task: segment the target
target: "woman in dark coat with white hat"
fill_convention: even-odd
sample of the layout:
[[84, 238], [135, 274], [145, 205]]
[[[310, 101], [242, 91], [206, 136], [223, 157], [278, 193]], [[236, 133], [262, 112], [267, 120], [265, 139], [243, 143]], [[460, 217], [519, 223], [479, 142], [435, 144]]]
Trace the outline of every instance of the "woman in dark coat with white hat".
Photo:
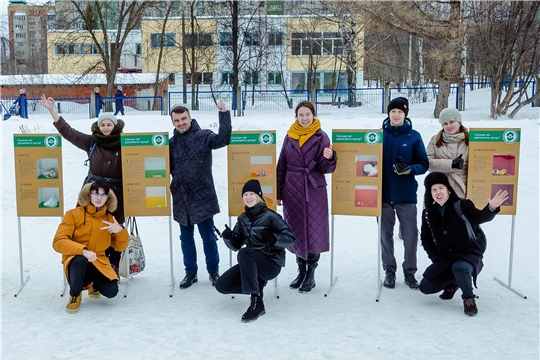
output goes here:
[[480, 224], [491, 221], [500, 210], [500, 205], [509, 198], [507, 191], [498, 191], [482, 210], [477, 209], [472, 201], [459, 198], [450, 184], [447, 176], [440, 172], [432, 172], [425, 179], [424, 209], [422, 218], [421, 237], [422, 245], [432, 263], [424, 272], [420, 285], [420, 291], [425, 294], [432, 294], [445, 290], [439, 297], [444, 300], [451, 300], [458, 289], [462, 289], [462, 296], [465, 315], [474, 316], [478, 312], [473, 291], [473, 282], [476, 286], [476, 279], [483, 266], [482, 258], [483, 258], [482, 250], [478, 242], [470, 239], [465, 223], [455, 210], [454, 203], [461, 200], [460, 204], [463, 213], [467, 218], [474, 229]]
[[[113, 114], [104, 112], [100, 114], [96, 122], [91, 125], [91, 135], [83, 133], [71, 127], [54, 109], [55, 100], [51, 97], [47, 98], [43, 94], [41, 100], [41, 104], [46, 107], [53, 118], [55, 127], [62, 136], [71, 143], [88, 154], [89, 164], [89, 171], [88, 175], [84, 181], [84, 184], [98, 180], [106, 181], [114, 192], [118, 200], [118, 204], [116, 210], [112, 213], [120, 225], [125, 221], [124, 211], [122, 178], [122, 170], [121, 147], [120, 138], [125, 124], [121, 119], [117, 119]], [[121, 253], [115, 250], [112, 247], [107, 250], [107, 254], [114, 269], [118, 272]]]

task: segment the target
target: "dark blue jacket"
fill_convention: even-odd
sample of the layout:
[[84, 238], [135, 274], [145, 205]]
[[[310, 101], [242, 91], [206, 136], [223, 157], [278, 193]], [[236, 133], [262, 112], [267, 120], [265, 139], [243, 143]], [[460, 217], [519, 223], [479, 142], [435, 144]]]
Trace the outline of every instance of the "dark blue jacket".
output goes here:
[[[389, 118], [383, 120], [383, 170], [382, 203], [392, 204], [417, 203], [417, 192], [418, 184], [414, 175], [420, 175], [425, 173], [429, 167], [429, 161], [421, 135], [416, 131], [412, 129], [412, 122], [407, 117], [402, 126], [391, 126]], [[399, 175], [394, 172], [393, 165], [399, 161], [399, 155], [411, 169], [411, 173], [407, 175]]]
[[28, 119], [28, 103], [26, 97], [27, 96], [20, 95], [16, 100], [14, 104], [15, 105], [19, 105], [18, 113], [21, 118], [25, 118]]
[[220, 212], [219, 205], [214, 185], [212, 171], [212, 150], [221, 148], [229, 144], [232, 129], [230, 111], [223, 112], [219, 111], [219, 129], [217, 134], [207, 129], [201, 129], [197, 121], [193, 119], [189, 130], [181, 135], [175, 128], [169, 144], [170, 157], [170, 168], [172, 179], [170, 186], [173, 202], [173, 214], [174, 220], [185, 226], [199, 223]]
[[124, 95], [123, 97], [122, 91], [118, 90], [117, 90], [114, 97], [115, 97], [116, 109], [117, 111], [121, 110], [120, 111], [124, 110], [124, 106], [123, 101]]

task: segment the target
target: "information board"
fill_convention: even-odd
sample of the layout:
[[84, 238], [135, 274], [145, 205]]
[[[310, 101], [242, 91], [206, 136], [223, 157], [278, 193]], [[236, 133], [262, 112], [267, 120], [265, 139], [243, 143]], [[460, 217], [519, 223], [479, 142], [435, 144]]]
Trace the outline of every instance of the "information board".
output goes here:
[[17, 213], [18, 217], [27, 216], [63, 216], [62, 157], [61, 145], [63, 140], [59, 134], [14, 134], [14, 149]]
[[171, 212], [170, 195], [169, 137], [167, 132], [160, 132], [156, 133], [137, 133], [121, 134], [122, 173], [123, 183], [124, 207], [125, 216], [170, 216]]
[[353, 130], [345, 130], [335, 129], [332, 133], [333, 148], [336, 152], [338, 157], [337, 166], [332, 175], [332, 214], [336, 215], [381, 216], [382, 203], [382, 130], [357, 129]]
[[241, 190], [246, 181], [253, 178], [259, 180], [267, 206], [275, 211], [276, 207], [276, 131], [270, 131], [262, 130], [260, 131], [233, 131], [231, 135], [231, 139], [228, 149], [228, 204], [229, 216], [238, 216], [244, 212], [244, 207]]
[[517, 194], [519, 166], [520, 140], [521, 136], [520, 129], [487, 128], [470, 128], [469, 133], [469, 153], [468, 162], [467, 195], [479, 209], [484, 208], [488, 200], [492, 198], [498, 190], [507, 190], [509, 198], [501, 206], [500, 214], [515, 215], [517, 206]]

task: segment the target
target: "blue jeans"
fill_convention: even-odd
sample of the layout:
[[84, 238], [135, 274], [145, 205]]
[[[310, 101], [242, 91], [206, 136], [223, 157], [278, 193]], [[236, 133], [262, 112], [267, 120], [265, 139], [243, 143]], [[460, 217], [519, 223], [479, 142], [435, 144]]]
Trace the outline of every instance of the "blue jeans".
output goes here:
[[420, 291], [425, 294], [431, 294], [439, 292], [445, 289], [447, 285], [454, 283], [462, 290], [462, 299], [469, 299], [474, 298], [472, 282], [472, 276], [474, 268], [472, 264], [463, 260], [458, 260], [452, 266], [451, 271], [446, 271], [444, 272], [432, 281], [424, 277], [420, 283]]
[[[196, 225], [203, 242], [203, 248], [206, 259], [206, 266], [208, 273], [215, 273], [219, 272], [219, 256], [216, 239], [213, 228], [214, 227], [213, 216]], [[183, 255], [183, 260], [186, 274], [197, 274], [198, 269], [197, 262], [197, 254], [194, 239], [194, 225], [190, 223], [187, 227], [180, 224], [180, 233], [181, 247]]]

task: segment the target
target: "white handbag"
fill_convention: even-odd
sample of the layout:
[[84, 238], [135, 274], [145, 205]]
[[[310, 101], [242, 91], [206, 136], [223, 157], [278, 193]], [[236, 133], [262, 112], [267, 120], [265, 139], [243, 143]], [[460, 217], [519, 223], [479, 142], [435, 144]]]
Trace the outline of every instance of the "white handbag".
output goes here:
[[139, 235], [135, 217], [127, 217], [125, 224], [125, 228], [128, 229], [129, 235], [129, 243], [127, 248], [122, 253], [119, 266], [119, 276], [126, 278], [135, 275], [143, 271], [145, 267], [145, 256], [143, 246]]

